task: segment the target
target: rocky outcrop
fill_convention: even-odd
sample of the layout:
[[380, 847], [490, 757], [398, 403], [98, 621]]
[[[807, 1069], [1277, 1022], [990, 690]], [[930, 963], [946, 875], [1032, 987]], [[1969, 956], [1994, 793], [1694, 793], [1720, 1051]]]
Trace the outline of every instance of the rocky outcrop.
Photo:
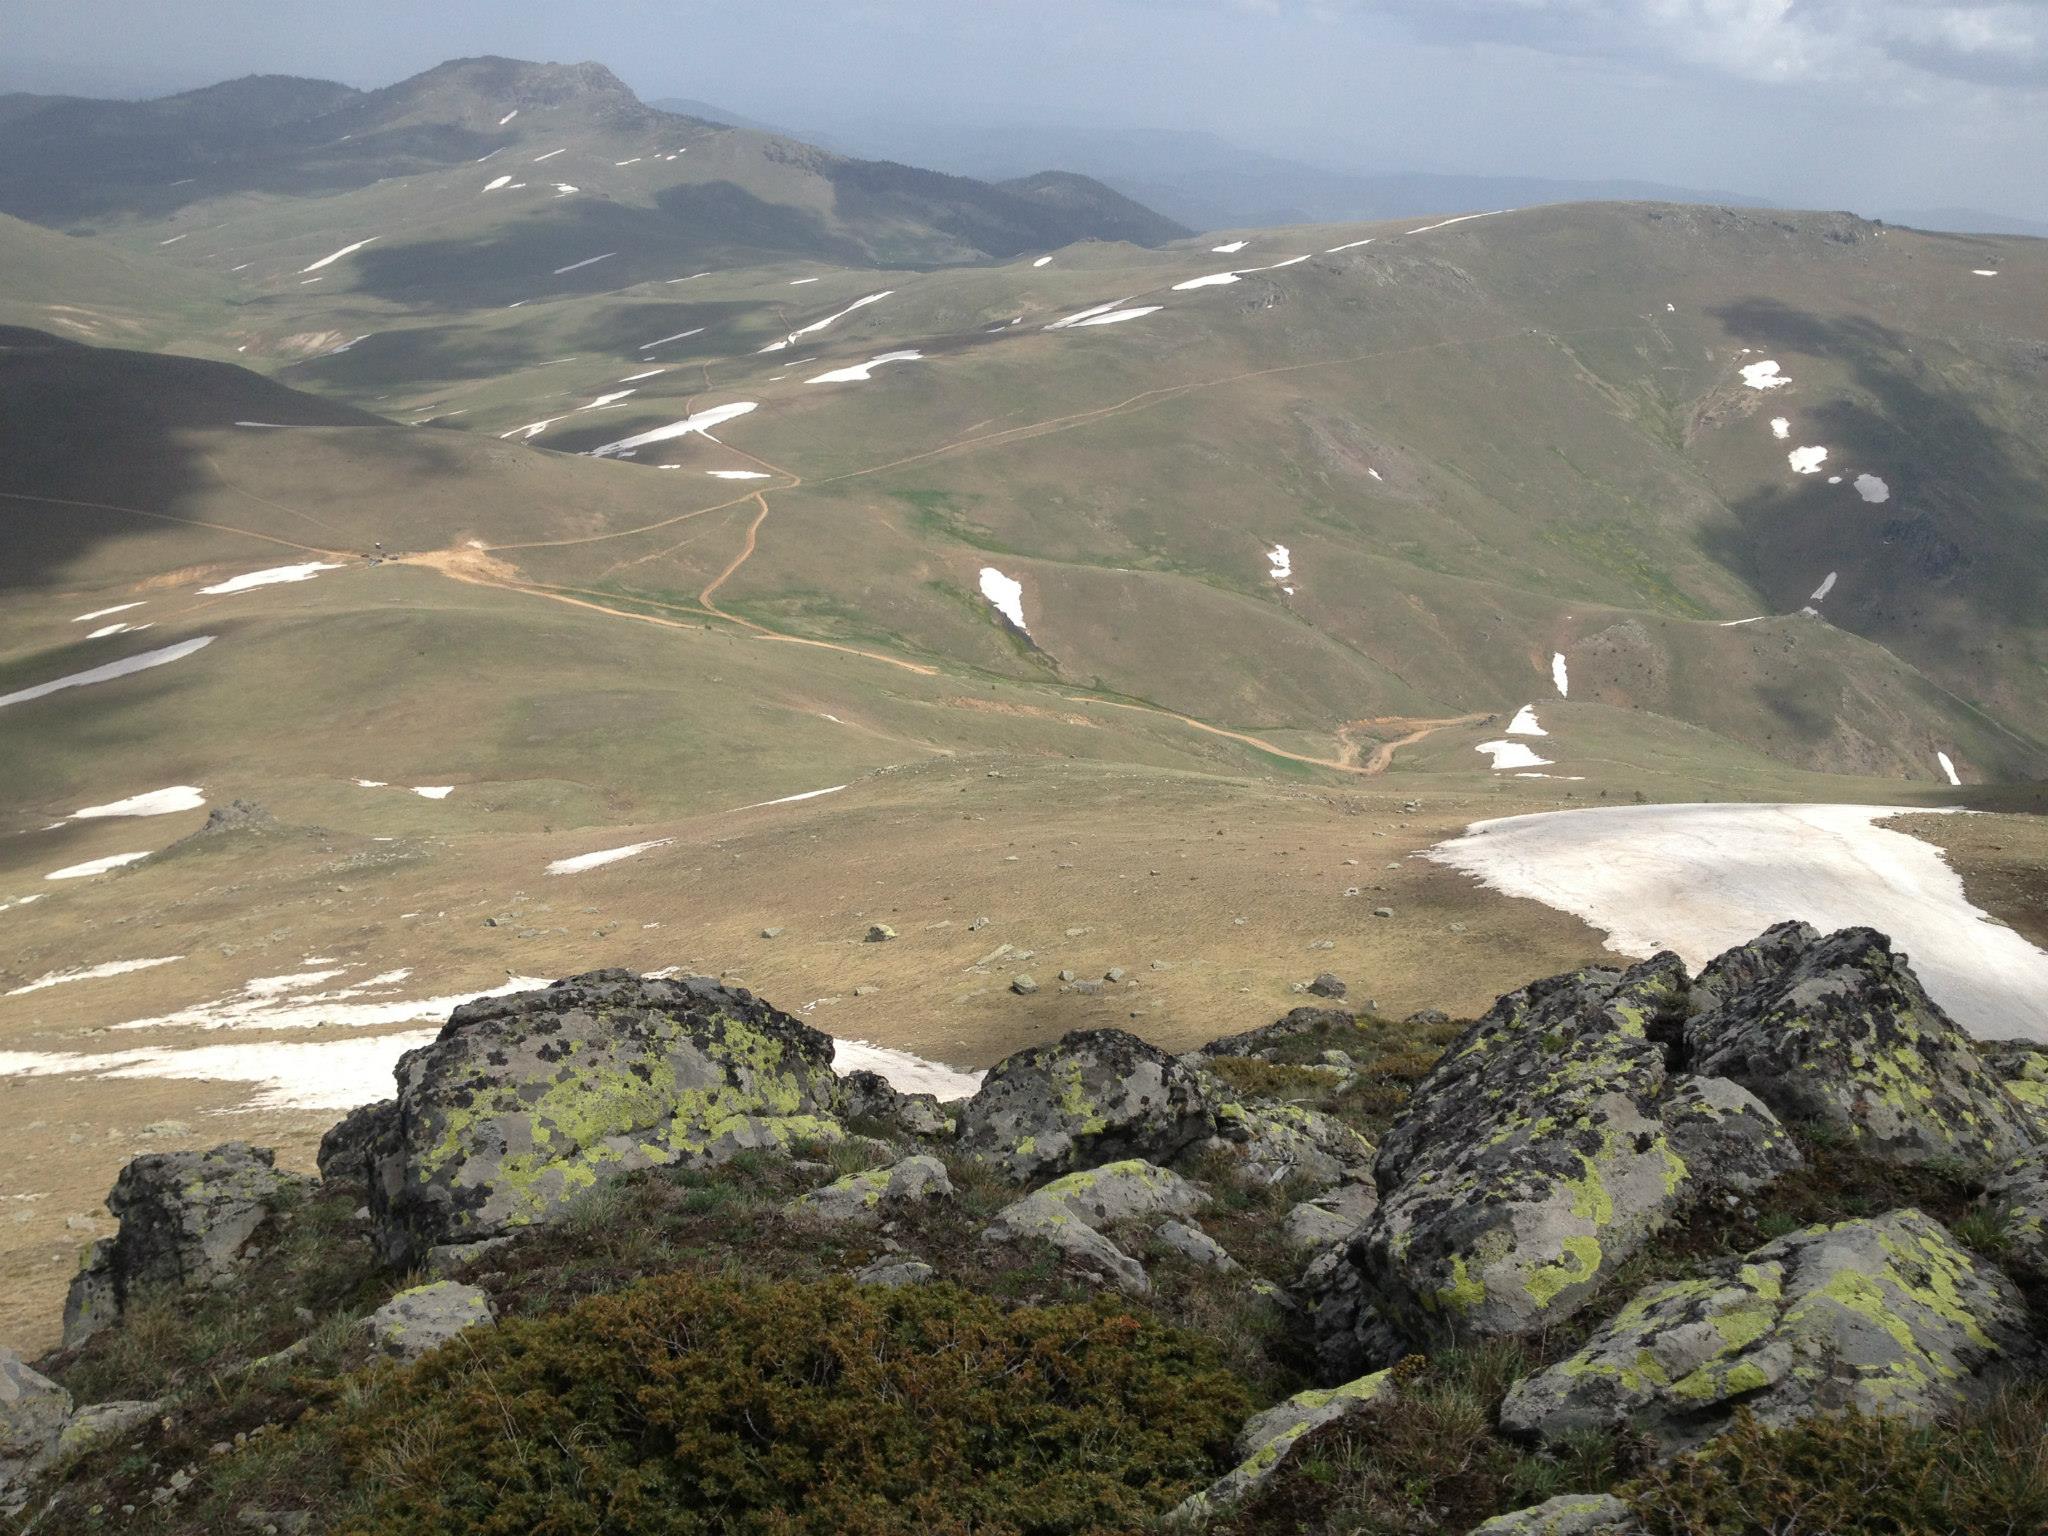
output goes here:
[[1352, 1246], [1352, 1256], [1386, 1319], [1415, 1339], [1528, 1332], [1569, 1316], [1691, 1193], [1696, 1177], [1672, 1145], [1661, 1115], [1668, 1079], [1662, 1040], [1684, 1019], [1686, 976], [1678, 957], [1666, 953], [1622, 973], [1594, 969], [1550, 979], [1504, 997], [1424, 1076], [1385, 1139], [1374, 1171], [1382, 1203]]
[[206, 1152], [185, 1151], [146, 1155], [129, 1162], [117, 1179], [106, 1203], [121, 1225], [115, 1238], [97, 1240], [67, 1299], [64, 1339], [73, 1348], [118, 1316], [132, 1295], [142, 1290], [211, 1287], [229, 1282], [248, 1254], [249, 1245], [285, 1207], [313, 1188], [310, 1178], [274, 1169], [274, 1151], [231, 1142]]
[[1683, 1041], [1692, 1071], [1734, 1079], [1788, 1120], [1818, 1122], [1851, 1139], [1867, 1154], [1908, 1165], [1940, 1159], [1999, 1162], [2048, 1137], [2047, 1128], [1982, 1060], [1967, 1035], [1933, 1002], [1885, 935], [1868, 928], [1846, 929], [1824, 937], [1805, 923], [1786, 923], [1715, 959], [1694, 986], [1695, 1015], [1684, 1026]]
[[1210, 1056], [1269, 1059], [1276, 1048], [1291, 1039], [1325, 1029], [1356, 1028], [1356, 1016], [1348, 1010], [1304, 1005], [1292, 1010], [1274, 1023], [1210, 1041], [1199, 1049], [1202, 1055]]
[[787, 1207], [791, 1214], [825, 1222], [865, 1224], [881, 1222], [902, 1209], [932, 1200], [952, 1197], [954, 1189], [944, 1164], [932, 1156], [912, 1156], [889, 1167], [850, 1174], [796, 1198]]
[[20, 1507], [28, 1481], [56, 1459], [62, 1428], [71, 1414], [71, 1394], [24, 1364], [18, 1355], [0, 1348], [0, 1514], [9, 1514]]
[[1141, 1160], [1130, 1159], [1065, 1176], [1002, 1209], [982, 1235], [983, 1242], [1006, 1243], [1031, 1238], [1049, 1243], [1072, 1263], [1136, 1295], [1148, 1292], [1151, 1284], [1142, 1266], [1102, 1233], [1112, 1225], [1146, 1223], [1169, 1217], [1190, 1217], [1210, 1201], [1208, 1196], [1180, 1175]]
[[1473, 1529], [1468, 1536], [1642, 1536], [1642, 1529], [1629, 1508], [1619, 1499], [1607, 1494], [1564, 1494], [1552, 1498], [1538, 1505], [1494, 1518]]
[[409, 1363], [470, 1328], [495, 1321], [495, 1314], [488, 1294], [475, 1286], [444, 1280], [402, 1290], [368, 1316], [363, 1323], [378, 1354]]
[[1344, 1243], [1370, 1218], [1378, 1204], [1377, 1190], [1370, 1182], [1347, 1182], [1294, 1206], [1283, 1221], [1283, 1234], [1291, 1248], [1304, 1252], [1319, 1252]]
[[1724, 1189], [1751, 1193], [1804, 1166], [1804, 1158], [1786, 1128], [1756, 1096], [1730, 1079], [1715, 1077], [1679, 1079], [1664, 1101], [1660, 1113], [1671, 1148], [1685, 1164]]
[[736, 988], [701, 978], [656, 981], [613, 969], [571, 977], [544, 989], [474, 1002], [457, 1008], [435, 1042], [400, 1059], [392, 1167], [372, 1183], [371, 1201], [385, 1253], [395, 1262], [412, 1262], [436, 1245], [472, 1242], [547, 1220], [604, 1174], [663, 1164], [711, 1165], [744, 1151], [838, 1138], [831, 1038]]
[[1988, 1182], [1983, 1196], [1986, 1209], [1998, 1227], [2014, 1261], [2048, 1276], [2048, 1143], [2020, 1155], [1999, 1169]]
[[352, 1183], [360, 1186], [367, 1197], [370, 1186], [388, 1166], [397, 1149], [398, 1109], [396, 1100], [386, 1099], [355, 1109], [323, 1135], [315, 1160], [323, 1183]]
[[1353, 1128], [1319, 1111], [1296, 1105], [1267, 1101], [1221, 1103], [1215, 1113], [1217, 1136], [1237, 1153], [1241, 1175], [1255, 1182], [1271, 1184], [1298, 1177], [1323, 1187], [1368, 1176], [1375, 1152], [1371, 1142]]
[[904, 1134], [922, 1138], [945, 1136], [952, 1124], [936, 1096], [928, 1093], [904, 1094], [876, 1072], [863, 1070], [850, 1073], [841, 1079], [840, 1115], [847, 1120], [868, 1120]]
[[1311, 1432], [1390, 1399], [1395, 1390], [1391, 1371], [1381, 1371], [1335, 1388], [1305, 1391], [1251, 1418], [1240, 1433], [1235, 1448], [1241, 1462], [1208, 1489], [1185, 1500], [1167, 1517], [1171, 1523], [1194, 1523], [1213, 1517], [1263, 1488], [1282, 1467], [1297, 1443]]
[[1654, 1284], [1640, 1293], [1577, 1354], [1513, 1387], [1500, 1410], [1504, 1429], [1549, 1443], [1581, 1430], [1632, 1430], [1671, 1450], [1689, 1448], [1717, 1434], [1740, 1406], [1771, 1427], [1843, 1409], [1926, 1421], [1982, 1392], [2000, 1369], [2032, 1355], [2024, 1303], [2009, 1280], [1962, 1248], [1931, 1218], [1910, 1208], [1879, 1218], [1808, 1228], [1774, 1241], [1700, 1279]]
[[1123, 1030], [1103, 1029], [1070, 1032], [1054, 1044], [1030, 1048], [1005, 1059], [989, 1071], [979, 1090], [959, 1110], [957, 1137], [961, 1149], [990, 1163], [1020, 1183], [1123, 1157], [1166, 1161], [1214, 1132], [1214, 1112], [1195, 1073], [1185, 1064]]
[[77, 1409], [65, 1424], [59, 1437], [56, 1456], [58, 1463], [68, 1465], [104, 1445], [137, 1429], [162, 1415], [166, 1404], [163, 1400], [123, 1400], [100, 1403]]

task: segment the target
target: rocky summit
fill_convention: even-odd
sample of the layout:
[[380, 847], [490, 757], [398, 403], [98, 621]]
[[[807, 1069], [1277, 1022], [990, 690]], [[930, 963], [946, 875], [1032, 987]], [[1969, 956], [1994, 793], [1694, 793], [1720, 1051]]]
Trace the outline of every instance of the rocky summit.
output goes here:
[[1470, 1023], [1313, 1008], [1176, 1058], [1119, 1029], [1079, 1030], [1001, 1061], [962, 1102], [899, 1091], [876, 1071], [837, 1072], [833, 1039], [733, 984], [602, 970], [457, 1007], [436, 1039], [400, 1060], [391, 1098], [348, 1114], [321, 1143], [317, 1181], [244, 1144], [136, 1158], [107, 1197], [119, 1232], [94, 1244], [74, 1285], [63, 1347], [36, 1362], [0, 1354], [0, 1497], [44, 1531], [101, 1530], [109, 1509], [172, 1531], [480, 1532], [517, 1524], [580, 1530], [1649, 1532], [1788, 1529], [1806, 1500], [1854, 1502], [1871, 1476], [1918, 1488], [1895, 1530], [1934, 1510], [2018, 1511], [2008, 1530], [2041, 1511], [2034, 1492], [1936, 1476], [1952, 1460], [2024, 1456], [2048, 1403], [2048, 1209], [2034, 1047], [1975, 1047], [1881, 933], [1781, 925], [1691, 973], [1674, 954], [1533, 981]]

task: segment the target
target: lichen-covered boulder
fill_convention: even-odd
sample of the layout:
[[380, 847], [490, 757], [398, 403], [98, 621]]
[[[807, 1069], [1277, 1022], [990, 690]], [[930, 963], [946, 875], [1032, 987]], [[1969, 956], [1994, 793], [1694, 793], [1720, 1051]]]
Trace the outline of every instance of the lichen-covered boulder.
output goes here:
[[1322, 1252], [1347, 1241], [1370, 1218], [1378, 1204], [1377, 1189], [1367, 1180], [1344, 1182], [1292, 1207], [1282, 1224], [1282, 1234], [1290, 1247], [1301, 1252]]
[[0, 1347], [0, 1515], [19, 1509], [27, 1482], [56, 1458], [62, 1428], [71, 1414], [72, 1399], [66, 1390], [36, 1372], [11, 1351]]
[[1654, 1284], [1641, 1292], [1577, 1354], [1514, 1386], [1500, 1410], [1503, 1429], [1552, 1443], [1575, 1431], [1631, 1429], [1674, 1451], [1697, 1446], [1723, 1429], [1739, 1405], [1770, 1427], [1846, 1409], [1924, 1421], [1971, 1400], [2032, 1354], [2024, 1302], [2009, 1279], [1959, 1246], [1937, 1222], [1909, 1208], [1883, 1217], [1805, 1228], [1722, 1265], [1702, 1279]]
[[444, 1279], [399, 1292], [365, 1319], [364, 1325], [378, 1354], [409, 1363], [470, 1328], [495, 1321], [495, 1313], [488, 1295], [480, 1288]]
[[801, 1142], [839, 1139], [832, 1039], [741, 990], [703, 978], [649, 980], [627, 970], [604, 970], [568, 978], [544, 989], [475, 1001], [457, 1008], [435, 1042], [400, 1058], [392, 1169], [371, 1181], [370, 1201], [386, 1256], [408, 1264], [436, 1245], [469, 1243], [548, 1220], [604, 1174], [669, 1163], [708, 1167], [747, 1149], [782, 1150]]
[[1307, 1434], [1390, 1399], [1395, 1391], [1391, 1371], [1382, 1371], [1334, 1388], [1308, 1390], [1252, 1417], [1240, 1432], [1234, 1449], [1241, 1462], [1209, 1488], [1184, 1500], [1167, 1517], [1171, 1523], [1198, 1523], [1230, 1508], [1268, 1484], [1298, 1443]]
[[917, 1138], [942, 1137], [950, 1128], [950, 1122], [939, 1100], [931, 1093], [901, 1093], [882, 1074], [860, 1069], [841, 1078], [840, 1115], [847, 1120], [866, 1119]]
[[1998, 1223], [2013, 1260], [2048, 1275], [2048, 1143], [2017, 1156], [1999, 1169], [1987, 1183], [1983, 1202], [1994, 1221]]
[[793, 1215], [826, 1222], [867, 1224], [880, 1222], [901, 1209], [927, 1201], [952, 1197], [954, 1189], [944, 1164], [932, 1156], [911, 1156], [889, 1167], [850, 1174], [792, 1200], [786, 1209]]
[[399, 1117], [396, 1099], [386, 1099], [356, 1108], [323, 1135], [315, 1160], [323, 1183], [359, 1185], [366, 1193], [382, 1164], [395, 1152]]
[[1105, 1277], [1133, 1295], [1148, 1292], [1151, 1284], [1141, 1264], [1101, 1234], [1106, 1226], [1193, 1215], [1210, 1201], [1206, 1194], [1178, 1174], [1135, 1158], [1064, 1176], [1001, 1209], [982, 1235], [983, 1242], [1004, 1243], [1033, 1238], [1050, 1243], [1075, 1265]]
[[1422, 1079], [1383, 1142], [1375, 1170], [1381, 1204], [1350, 1247], [1379, 1312], [1414, 1340], [1524, 1333], [1566, 1318], [1691, 1195], [1695, 1177], [1671, 1143], [1660, 1114], [1667, 1084], [1664, 1043], [1684, 1017], [1687, 978], [1678, 957], [1664, 953], [1623, 973], [1594, 969], [1547, 979], [1501, 998]]
[[165, 1409], [165, 1400], [121, 1400], [100, 1403], [77, 1409], [63, 1427], [56, 1450], [56, 1460], [68, 1466], [93, 1451], [159, 1417]]
[[1123, 1030], [1099, 1029], [1070, 1032], [1054, 1044], [1032, 1047], [1008, 1057], [989, 1071], [979, 1089], [959, 1110], [958, 1145], [1020, 1183], [1121, 1157], [1166, 1161], [1213, 1132], [1215, 1114], [1196, 1074], [1188, 1066]]
[[1975, 1041], [1975, 1050], [1987, 1068], [2031, 1117], [2039, 1139], [2048, 1141], [2048, 1045], [2029, 1040]]
[[1276, 1047], [1293, 1038], [1321, 1030], [1356, 1028], [1356, 1016], [1348, 1010], [1304, 1005], [1292, 1010], [1274, 1023], [1210, 1041], [1199, 1049], [1202, 1055], [1263, 1059], [1269, 1057]]
[[1850, 928], [1825, 936], [1804, 923], [1786, 923], [1709, 963], [1694, 986], [1695, 1011], [1682, 1036], [1690, 1070], [1700, 1075], [1728, 1077], [1748, 1088], [1786, 1120], [1819, 1122], [1852, 1139], [1867, 1154], [1906, 1165], [1944, 1158], [2001, 1162], [2043, 1138], [2042, 1126], [1984, 1062], [1965, 1033], [1929, 998], [1904, 958], [1893, 954], [1889, 938], [1869, 928]]
[[1273, 1184], [1295, 1176], [1325, 1187], [1370, 1173], [1375, 1150], [1371, 1142], [1351, 1127], [1322, 1112], [1297, 1105], [1269, 1101], [1223, 1102], [1215, 1110], [1217, 1136], [1236, 1150], [1241, 1175], [1257, 1183]]
[[1663, 1102], [1660, 1113], [1672, 1151], [1703, 1179], [1730, 1191], [1753, 1192], [1804, 1166], [1805, 1159], [1790, 1134], [1766, 1105], [1741, 1085], [1721, 1077], [1679, 1078]]
[[73, 1347], [118, 1316], [132, 1294], [142, 1289], [214, 1287], [228, 1283], [243, 1262], [250, 1244], [286, 1207], [315, 1186], [307, 1176], [275, 1170], [273, 1150], [231, 1142], [211, 1150], [148, 1154], [130, 1161], [118, 1177], [105, 1203], [121, 1224], [115, 1237], [95, 1242], [66, 1302], [65, 1344]]
[[1640, 1536], [1643, 1530], [1626, 1503], [1608, 1494], [1567, 1494], [1557, 1496], [1535, 1506], [1496, 1517], [1475, 1528], [1467, 1536]]

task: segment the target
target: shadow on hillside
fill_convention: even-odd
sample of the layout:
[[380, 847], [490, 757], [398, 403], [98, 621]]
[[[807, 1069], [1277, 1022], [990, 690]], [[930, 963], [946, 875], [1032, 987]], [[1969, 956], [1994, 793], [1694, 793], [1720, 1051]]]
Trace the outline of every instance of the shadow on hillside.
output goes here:
[[40, 587], [62, 580], [66, 567], [104, 537], [168, 530], [172, 525], [140, 513], [173, 511], [182, 501], [216, 482], [182, 434], [189, 429], [255, 421], [284, 425], [384, 426], [383, 420], [350, 407], [305, 395], [229, 364], [88, 346], [26, 328], [0, 327], [0, 419], [7, 423], [7, 446], [0, 469], [0, 527], [6, 528], [6, 557], [0, 560], [0, 592]]

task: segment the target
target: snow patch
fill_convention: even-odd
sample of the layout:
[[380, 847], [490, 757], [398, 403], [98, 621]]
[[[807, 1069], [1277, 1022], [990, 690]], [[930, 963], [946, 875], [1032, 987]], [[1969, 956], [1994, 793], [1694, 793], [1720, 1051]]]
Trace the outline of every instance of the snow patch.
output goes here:
[[203, 792], [196, 786], [180, 785], [144, 793], [101, 805], [84, 807], [72, 813], [71, 820], [79, 820], [115, 817], [146, 817], [200, 809], [206, 804]]
[[440, 786], [411, 786], [411, 792], [420, 797], [432, 800], [444, 800], [452, 793], [453, 785], [442, 785]]
[[537, 164], [545, 162], [567, 151], [565, 147], [553, 151], [547, 152], [540, 156], [535, 158], [531, 163]]
[[1792, 450], [1788, 455], [1788, 462], [1795, 473], [1804, 474], [1817, 474], [1828, 455], [1828, 450], [1822, 446], [1806, 446]]
[[834, 1038], [833, 1067], [841, 1074], [865, 1070], [881, 1075], [900, 1093], [931, 1093], [943, 1102], [973, 1095], [980, 1087], [985, 1073], [964, 1071], [899, 1050], [856, 1039]]
[[647, 851], [673, 843], [674, 838], [662, 838], [555, 860], [546, 865], [545, 874], [552, 875], [577, 873], [632, 858]]
[[563, 275], [598, 263], [613, 257], [618, 253], [612, 252], [588, 258], [554, 269], [554, 275]]
[[1021, 582], [1006, 575], [993, 566], [984, 566], [978, 573], [979, 590], [982, 596], [1022, 633], [1029, 634], [1023, 611]]
[[1212, 253], [1227, 254], [1234, 254], [1246, 248], [1248, 241], [1243, 238], [1232, 242], [1211, 248]]
[[93, 877], [147, 858], [152, 855], [147, 851], [111, 855], [63, 868], [45, 875], [45, 880], [64, 880]]
[[[1130, 309], [1117, 309], [1072, 321], [1072, 328], [1088, 327], [1115, 324], [1143, 317], [1159, 311], [1163, 306], [1138, 306]], [[1057, 329], [1063, 326], [1052, 326], [1047, 329]]]
[[1412, 235], [1430, 232], [1471, 220], [1494, 216], [1511, 211], [1503, 209], [1469, 214], [1458, 216], [1416, 229], [1407, 232]]
[[1050, 255], [1037, 258], [1031, 265], [1035, 268], [1042, 268], [1050, 264], [1054, 258]]
[[757, 409], [758, 402], [739, 401], [698, 412], [681, 421], [605, 445], [591, 451], [591, 457], [614, 457], [654, 443], [667, 441], [694, 433], [708, 433], [711, 428]]
[[1551, 673], [1554, 685], [1560, 697], [1568, 697], [1569, 685], [1568, 670], [1565, 656], [1561, 653], [1554, 653], [1551, 662]]
[[618, 383], [631, 383], [653, 377], [668, 371], [667, 367], [659, 367], [621, 378]]
[[642, 344], [639, 349], [644, 351], [676, 341], [689, 338], [702, 333], [704, 327], [699, 327]]
[[834, 794], [842, 791], [849, 786], [842, 784], [821, 789], [794, 794], [748, 805], [736, 809], [741, 810], [761, 808], [800, 802]]
[[512, 180], [512, 175], [506, 174], [498, 177], [489, 183], [483, 188], [483, 192], [490, 192], [506, 187]]
[[1496, 772], [1508, 769], [1538, 768], [1551, 765], [1552, 760], [1544, 759], [1522, 742], [1499, 740], [1478, 744], [1475, 750], [1489, 756], [1491, 769]]
[[515, 118], [519, 114], [519, 109], [515, 108], [507, 113], [499, 119], [496, 126], [503, 127]]
[[1424, 855], [1472, 875], [1489, 888], [1571, 913], [1608, 933], [1607, 948], [1636, 958], [1670, 947], [1695, 967], [1788, 917], [1803, 918], [1824, 932], [1865, 924], [1891, 935], [1936, 1000], [1976, 1037], [2048, 1039], [2048, 955], [1969, 904], [1960, 877], [1931, 843], [1877, 826], [1900, 808], [1825, 804], [1677, 804], [1560, 811], [1481, 822]]
[[64, 689], [91, 685], [167, 664], [192, 654], [212, 643], [218, 637], [207, 635], [184, 641], [0, 696], [0, 707], [44, 697]]
[[846, 316], [862, 308], [893, 295], [893, 290], [884, 290], [858, 299], [841, 311], [792, 332], [780, 340], [761, 349], [762, 355], [786, 349], [801, 337], [822, 331]]
[[1943, 751], [1937, 751], [1937, 757], [1938, 763], [1948, 782], [1952, 786], [1961, 786], [1962, 782], [1949, 755]]
[[1546, 737], [1549, 733], [1539, 724], [1534, 704], [1526, 704], [1516, 713], [1507, 729], [1507, 733], [1512, 736]]
[[1744, 383], [1753, 389], [1765, 391], [1785, 386], [1792, 382], [1788, 376], [1782, 375], [1779, 364], [1773, 360], [1764, 360], [1744, 366], [1740, 371]]
[[[772, 478], [767, 472], [747, 470], [711, 470], [706, 473], [715, 478], [730, 480], [746, 480]], [[666, 465], [662, 468], [678, 467]]]
[[302, 275], [320, 270], [376, 241], [381, 236], [372, 236], [343, 247], [329, 255], [318, 260], [301, 270]]
[[1327, 249], [1325, 254], [1335, 254], [1369, 245], [1374, 242], [1375, 237], [1367, 237], [1362, 239], [1349, 242]]
[[872, 378], [871, 370], [887, 363], [923, 360], [923, 354], [915, 350], [905, 350], [883, 354], [871, 359], [867, 363], [834, 370], [807, 380], [811, 384], [817, 384], [868, 381]]
[[76, 981], [99, 979], [145, 970], [181, 961], [183, 956], [160, 957], [109, 962], [87, 967], [81, 967], [50, 973], [3, 994], [10, 997], [29, 994], [51, 987]]
[[1888, 484], [1881, 477], [1868, 473], [1858, 474], [1854, 484], [1855, 489], [1864, 502], [1876, 504], [1889, 501], [1891, 493]]
[[71, 622], [88, 622], [133, 609], [144, 605], [144, 601], [127, 603], [93, 611], [76, 617]]
[[1816, 603], [1825, 599], [1834, 587], [1838, 577], [1838, 572], [1830, 571], [1823, 581], [1811, 595], [1809, 601]]
[[1780, 440], [1789, 439], [1790, 431], [1790, 424], [1788, 418], [1781, 417], [1771, 419], [1770, 426], [1774, 437]]
[[315, 578], [320, 572], [342, 568], [338, 563], [307, 562], [299, 564], [276, 567], [244, 574], [216, 584], [198, 589], [201, 595], [229, 595], [270, 585], [299, 582]]
[[1995, 277], [1999, 275], [1998, 269], [1972, 269], [1973, 275], [1984, 277]]
[[1285, 582], [1292, 579], [1291, 552], [1287, 546], [1277, 543], [1265, 552], [1269, 562], [1271, 579], [1277, 582]]

